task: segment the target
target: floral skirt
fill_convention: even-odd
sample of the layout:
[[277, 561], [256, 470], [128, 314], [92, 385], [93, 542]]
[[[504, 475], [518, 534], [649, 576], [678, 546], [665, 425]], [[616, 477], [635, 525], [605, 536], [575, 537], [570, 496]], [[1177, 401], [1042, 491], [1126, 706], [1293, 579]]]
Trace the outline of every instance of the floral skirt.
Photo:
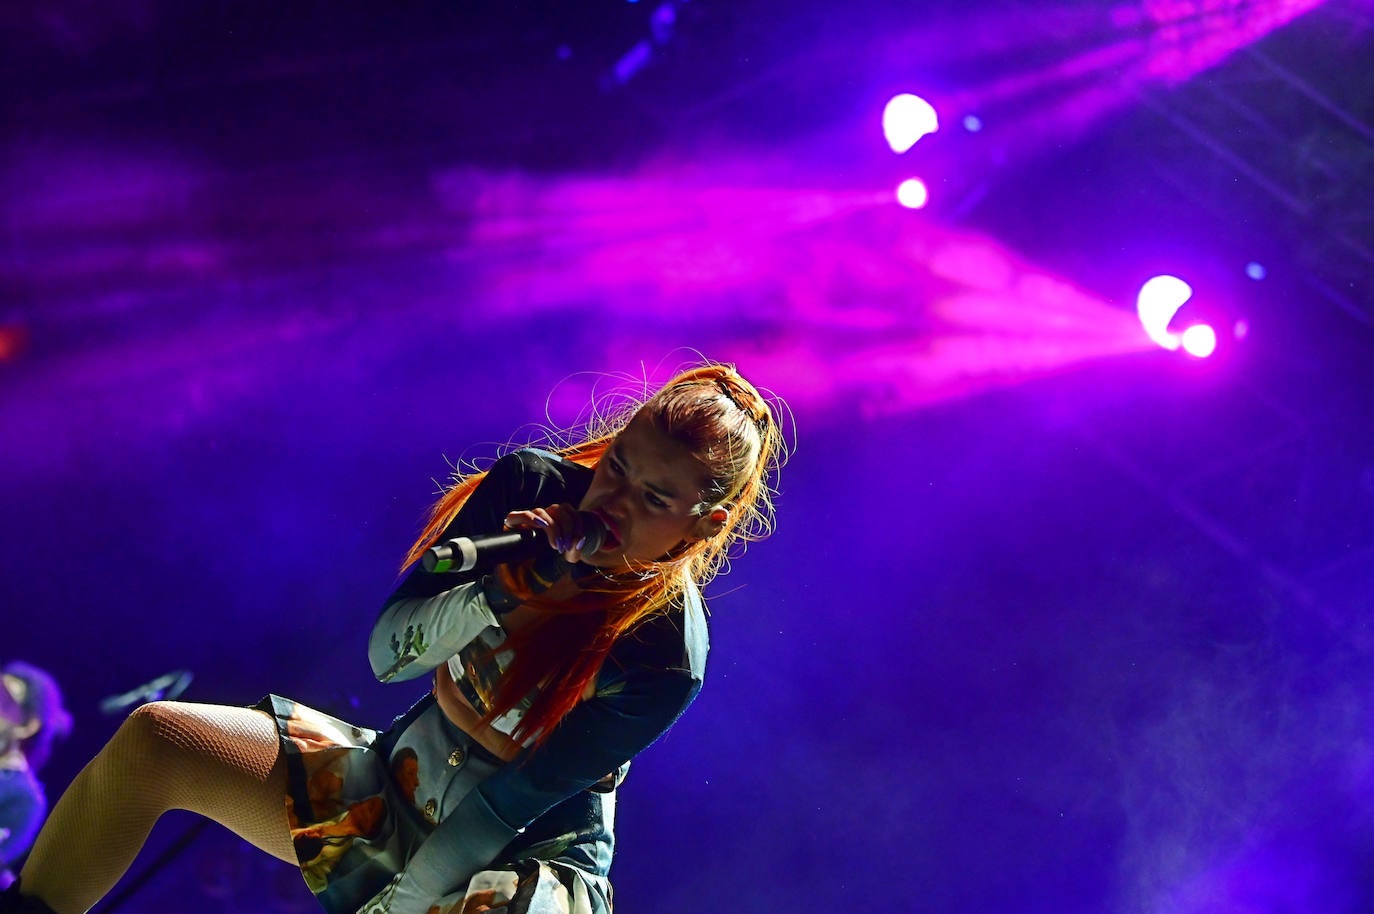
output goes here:
[[[429, 695], [383, 732], [358, 727], [291, 700], [270, 694], [255, 707], [275, 717], [288, 770], [288, 792], [285, 800], [292, 839], [304, 879], [327, 912], [351, 914], [388, 885], [438, 823], [502, 763], [445, 718]], [[428, 914], [458, 914], [488, 910], [496, 914], [611, 914], [611, 888], [606, 877], [613, 841], [614, 789], [583, 791], [534, 821], [490, 866], [474, 875], [465, 889], [444, 897]]]

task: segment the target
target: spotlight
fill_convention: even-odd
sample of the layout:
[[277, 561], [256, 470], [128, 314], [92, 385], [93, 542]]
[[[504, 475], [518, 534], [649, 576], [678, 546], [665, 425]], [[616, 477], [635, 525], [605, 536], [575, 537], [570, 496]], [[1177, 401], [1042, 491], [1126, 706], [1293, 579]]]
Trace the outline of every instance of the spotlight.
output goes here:
[[651, 17], [650, 26], [652, 37], [659, 44], [666, 44], [672, 37], [677, 21], [676, 9], [672, 3], [664, 3], [655, 10]]
[[1192, 287], [1179, 278], [1169, 275], [1160, 275], [1147, 280], [1142, 286], [1137, 297], [1137, 312], [1142, 325], [1150, 339], [1164, 348], [1172, 350], [1178, 348], [1179, 340], [1167, 329], [1176, 312], [1192, 297]]
[[615, 84], [623, 85], [627, 83], [649, 63], [653, 53], [651, 43], [647, 40], [640, 40], [618, 59], [612, 67], [611, 78]]
[[1216, 351], [1217, 343], [1216, 333], [1210, 325], [1202, 324], [1197, 324], [1188, 327], [1181, 335], [1181, 343], [1183, 350], [1197, 358], [1205, 358], [1210, 356]]
[[962, 125], [967, 132], [974, 133], [980, 132], [983, 127], [983, 122], [977, 115], [969, 114], [962, 119]]
[[909, 93], [904, 93], [895, 96], [887, 102], [883, 112], [882, 121], [883, 133], [892, 150], [897, 153], [904, 153], [923, 137], [939, 130], [938, 116], [933, 106], [923, 98]]
[[928, 187], [919, 179], [912, 178], [902, 181], [896, 191], [897, 200], [903, 206], [913, 209], [921, 209], [928, 203], [929, 197]]
[[1246, 275], [1251, 279], [1257, 281], [1263, 280], [1267, 275], [1267, 270], [1262, 264], [1252, 261], [1246, 265], [1245, 270]]
[[1193, 295], [1193, 289], [1188, 283], [1172, 275], [1159, 275], [1147, 280], [1142, 286], [1137, 297], [1137, 312], [1142, 325], [1150, 339], [1163, 348], [1173, 351], [1181, 349], [1197, 358], [1206, 358], [1215, 352], [1217, 345], [1216, 331], [1206, 323], [1191, 324], [1180, 334], [1169, 329], [1176, 316]]

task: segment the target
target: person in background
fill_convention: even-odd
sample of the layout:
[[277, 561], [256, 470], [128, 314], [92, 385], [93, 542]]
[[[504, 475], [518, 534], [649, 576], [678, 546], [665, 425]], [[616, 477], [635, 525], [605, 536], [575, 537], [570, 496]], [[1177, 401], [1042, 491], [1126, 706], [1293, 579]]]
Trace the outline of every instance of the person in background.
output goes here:
[[63, 706], [60, 688], [48, 673], [27, 663], [15, 661], [0, 668], [3, 687], [0, 691], [0, 888], [7, 888], [14, 878], [12, 868], [30, 848], [47, 811], [46, 797], [36, 774], [48, 759], [53, 740], [70, 735], [72, 719]]

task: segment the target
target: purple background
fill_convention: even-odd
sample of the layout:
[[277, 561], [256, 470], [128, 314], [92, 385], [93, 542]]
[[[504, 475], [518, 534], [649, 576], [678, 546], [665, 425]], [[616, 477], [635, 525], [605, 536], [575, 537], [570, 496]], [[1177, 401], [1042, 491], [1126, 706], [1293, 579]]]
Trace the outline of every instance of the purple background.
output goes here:
[[[795, 453], [782, 478], [778, 531], [713, 585], [713, 650], [702, 698], [622, 789], [615, 884], [622, 911], [1358, 912], [1374, 905], [1371, 577], [1374, 524], [1369, 219], [1371, 9], [1367, 1], [1125, 4], [892, 3], [438, 4], [385, 13], [354, 4], [9, 3], [0, 14], [0, 603], [5, 619], [0, 655], [44, 665], [62, 680], [78, 727], [45, 772], [54, 795], [118, 725], [97, 702], [175, 668], [196, 674], [186, 699], [245, 704], [272, 690], [374, 726], [406, 707], [417, 689], [372, 683], [363, 655], [366, 632], [449, 459], [489, 457], [542, 422], [565, 423], [618, 376], [661, 379], [697, 352], [730, 361], [792, 404]], [[145, 912], [314, 909], [296, 874], [213, 830], [126, 905]], [[1133, 318], [1134, 290], [1162, 269], [1188, 277], [1202, 306], [1251, 331], [1205, 363], [1153, 348]], [[946, 114], [944, 129], [899, 158], [878, 129], [882, 102], [900, 90], [926, 92]], [[927, 211], [901, 210], [890, 189], [915, 173], [933, 189]], [[191, 823], [176, 814], [153, 836], [163, 848]], [[616, 65], [642, 42], [644, 66]]]

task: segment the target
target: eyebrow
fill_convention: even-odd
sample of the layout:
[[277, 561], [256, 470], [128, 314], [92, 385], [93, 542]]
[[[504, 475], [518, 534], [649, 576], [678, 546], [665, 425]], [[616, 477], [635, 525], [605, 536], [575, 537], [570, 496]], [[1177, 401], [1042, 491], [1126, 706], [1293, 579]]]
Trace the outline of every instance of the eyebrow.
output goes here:
[[[645, 480], [645, 485], [656, 493], [669, 499], [678, 500], [679, 498], [676, 492]], [[613, 454], [628, 471], [632, 469], [631, 463], [626, 459], [624, 451], [619, 441], [616, 441], [612, 446]]]

